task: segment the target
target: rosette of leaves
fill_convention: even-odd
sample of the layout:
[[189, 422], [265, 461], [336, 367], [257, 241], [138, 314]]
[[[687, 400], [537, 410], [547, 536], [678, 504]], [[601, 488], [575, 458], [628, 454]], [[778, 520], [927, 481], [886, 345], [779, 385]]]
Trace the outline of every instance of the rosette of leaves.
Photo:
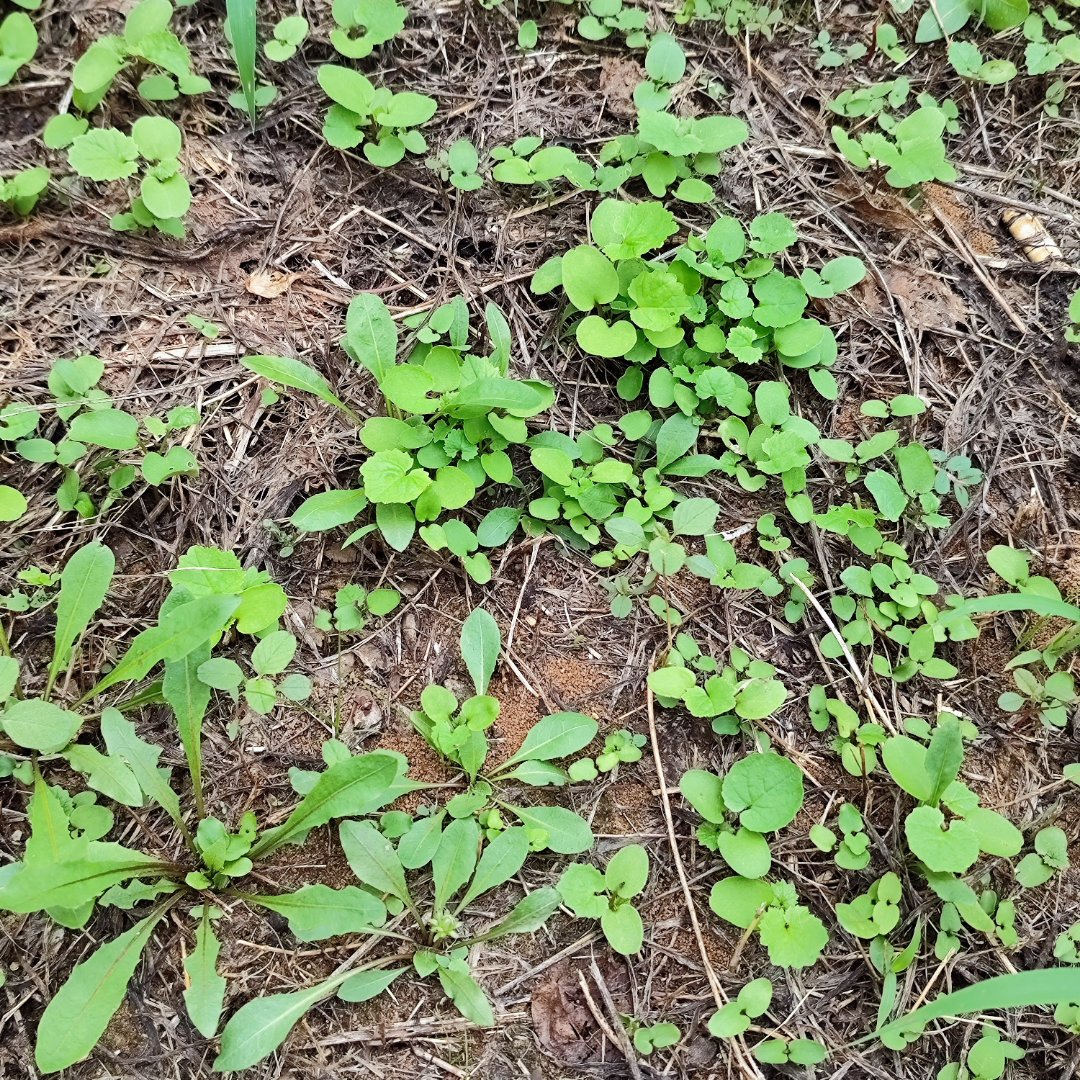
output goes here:
[[36, 53], [39, 42], [37, 31], [30, 17], [22, 12], [11, 12], [0, 23], [0, 86], [5, 86], [9, 84], [21, 68], [30, 62]]
[[352, 59], [361, 59], [370, 55], [376, 47], [393, 39], [404, 27], [408, 13], [407, 8], [393, 0], [334, 0], [331, 11], [336, 26], [330, 35], [331, 45], [341, 54]]
[[813, 825], [809, 831], [809, 837], [812, 843], [821, 850], [827, 852], [836, 851], [835, 862], [842, 869], [856, 871], [864, 869], [870, 863], [869, 838], [866, 833], [862, 814], [854, 804], [845, 803], [840, 806], [837, 822], [842, 834], [839, 844], [835, 832], [821, 824]]
[[10, 208], [13, 213], [21, 217], [26, 217], [32, 212], [48, 186], [51, 174], [47, 168], [40, 166], [23, 169], [7, 180], [0, 180], [0, 203]]
[[427, 142], [419, 127], [435, 114], [438, 104], [433, 98], [410, 91], [396, 93], [384, 87], [376, 87], [359, 72], [334, 64], [322, 64], [318, 70], [318, 82], [333, 102], [324, 121], [323, 134], [329, 144], [339, 149], [352, 149], [363, 145], [364, 156], [374, 165], [385, 168], [398, 164], [406, 153], [421, 154], [427, 151]]
[[[452, 820], [434, 839], [426, 858], [416, 867], [405, 856], [405, 843], [412, 830], [406, 832], [396, 847], [371, 821], [345, 821], [339, 828], [341, 844], [351, 869], [367, 891], [384, 898], [389, 909], [403, 912], [407, 921], [406, 942], [413, 946], [412, 967], [421, 978], [437, 977], [444, 991], [462, 1015], [481, 1027], [493, 1027], [495, 1020], [491, 1004], [470, 969], [471, 946], [514, 934], [534, 933], [559, 907], [559, 894], [554, 888], [541, 888], [525, 895], [507, 912], [481, 930], [469, 916], [469, 909], [483, 897], [489, 911], [493, 893], [520, 872], [532, 850], [526, 828], [511, 825], [485, 844], [479, 823], [471, 816]], [[372, 990], [360, 982], [337, 992], [346, 1001], [366, 1000], [379, 994], [406, 968], [388, 970]], [[232, 1020], [238, 1041], [244, 1038], [244, 1022], [251, 1023], [241, 1010]], [[226, 1063], [220, 1057], [215, 1068], [236, 1068], [253, 1062], [230, 1057]], [[323, 985], [322, 997], [328, 997], [343, 981], [340, 975]], [[419, 874], [417, 884], [410, 884], [410, 871], [430, 865], [430, 873]], [[421, 895], [417, 886], [430, 882]], [[223, 1056], [228, 1033], [223, 1034]]]
[[[140, 739], [131, 723], [115, 710], [106, 710], [101, 719], [111, 750], [133, 778], [143, 803], [163, 809], [184, 841], [188, 858], [178, 863], [173, 855], [141, 851], [102, 839], [113, 827], [112, 811], [36, 779], [28, 816], [31, 828], [22, 857], [0, 884], [0, 909], [17, 913], [44, 911], [63, 924], [77, 929], [87, 924], [97, 906], [147, 910], [131, 928], [102, 944], [76, 967], [46, 1007], [38, 1026], [35, 1059], [41, 1073], [54, 1073], [88, 1056], [122, 1002], [142, 956], [162, 920], [186, 901], [196, 900], [200, 926], [186, 968], [189, 984], [184, 996], [191, 1020], [207, 1038], [216, 1032], [223, 1006], [226, 983], [216, 968], [220, 942], [212, 926], [213, 913], [202, 902], [207, 891], [220, 892], [283, 915], [299, 941], [316, 941], [342, 934], [372, 931], [386, 920], [386, 907], [376, 895], [355, 887], [336, 889], [310, 884], [292, 892], [247, 894], [235, 887], [255, 866], [285, 844], [301, 843], [311, 830], [339, 816], [373, 811], [394, 796], [401, 761], [386, 753], [352, 758], [327, 770], [281, 825], [258, 835], [252, 817], [245, 817], [235, 834], [214, 817], [202, 815], [194, 832], [187, 830], [168, 770], [156, 765], [161, 749]], [[256, 1061], [274, 1048], [265, 1034]]]
[[680, 791], [705, 821], [698, 831], [698, 840], [710, 849], [717, 852], [734, 872], [747, 879], [762, 879], [772, 867], [771, 852], [765, 834], [781, 830], [792, 822], [802, 805], [804, 797], [803, 774], [793, 762], [771, 751], [763, 751], [738, 760], [723, 778], [704, 770], [692, 770], [683, 775]]
[[[27, 462], [59, 465], [63, 478], [56, 493], [57, 506], [65, 512], [75, 511], [84, 519], [105, 513], [139, 479], [156, 487], [177, 475], [197, 475], [199, 466], [193, 454], [183, 446], [160, 442], [174, 432], [190, 428], [201, 420], [197, 409], [177, 405], [163, 418], [148, 416], [140, 418], [120, 408], [98, 384], [106, 367], [98, 357], [86, 354], [76, 358], [55, 360], [48, 377], [49, 411], [29, 402], [12, 401], [0, 409], [0, 442], [12, 442], [14, 453]], [[53, 414], [59, 422], [49, 429], [44, 421]]]
[[743, 726], [766, 719], [780, 709], [788, 698], [788, 692], [776, 675], [776, 668], [766, 662], [754, 659], [742, 649], [731, 648], [730, 663], [722, 667], [714, 658], [704, 653], [689, 634], [676, 635], [674, 648], [669, 652], [664, 663], [649, 674], [648, 684], [662, 707], [671, 708], [681, 704], [695, 717], [712, 719], [712, 729], [718, 734], [736, 734]]
[[612, 948], [618, 953], [629, 956], [640, 951], [644, 937], [644, 926], [633, 899], [644, 891], [648, 881], [649, 859], [645, 848], [637, 844], [631, 844], [622, 848], [612, 856], [603, 872], [589, 864], [573, 863], [563, 872], [557, 887], [562, 900], [578, 918], [598, 919], [605, 937]]
[[193, 72], [190, 52], [170, 28], [174, 10], [170, 0], [142, 0], [127, 14], [122, 35], [105, 35], [94, 41], [76, 63], [72, 75], [74, 104], [82, 113], [89, 113], [98, 106], [108, 92], [117, 76], [131, 64], [143, 64], [157, 70], [143, 75], [137, 88], [144, 99], [156, 101], [173, 100], [179, 96], [206, 93], [212, 88], [208, 79]]
[[418, 870], [430, 862], [445, 830], [454, 822], [470, 820], [486, 840], [493, 840], [509, 828], [523, 830], [533, 851], [551, 850], [563, 854], [576, 854], [591, 848], [594, 839], [588, 823], [575, 812], [562, 806], [524, 805], [510, 799], [510, 785], [519, 784], [531, 788], [562, 787], [579, 778], [557, 762], [584, 749], [597, 736], [596, 720], [578, 713], [558, 713], [547, 716], [534, 725], [515, 752], [496, 764], [488, 764], [489, 743], [485, 733], [499, 714], [498, 701], [486, 693], [501, 647], [501, 637], [492, 617], [482, 609], [475, 610], [463, 625], [461, 651], [477, 693], [459, 707], [456, 698], [443, 686], [427, 687], [421, 698], [421, 709], [413, 714], [413, 722], [428, 743], [447, 760], [462, 768], [469, 787], [450, 798], [444, 807], [427, 808], [417, 819], [405, 814], [402, 821], [383, 824], [384, 834], [398, 840], [399, 857], [408, 869]]
[[182, 146], [182, 134], [178, 126], [164, 117], [148, 116], [137, 119], [129, 136], [114, 128], [95, 128], [75, 137], [67, 151], [68, 163], [75, 172], [87, 179], [104, 182], [129, 178], [142, 170], [138, 196], [132, 198], [130, 211], [114, 215], [109, 226], [118, 231], [152, 227], [165, 234], [182, 239], [185, 234], [183, 219], [191, 205], [191, 189], [178, 161]]

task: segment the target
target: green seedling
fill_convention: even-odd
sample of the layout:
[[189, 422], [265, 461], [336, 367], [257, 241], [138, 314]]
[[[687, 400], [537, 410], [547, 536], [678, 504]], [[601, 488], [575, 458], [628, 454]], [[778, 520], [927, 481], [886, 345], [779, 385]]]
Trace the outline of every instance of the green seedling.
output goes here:
[[333, 64], [322, 64], [318, 70], [319, 83], [332, 101], [323, 126], [323, 134], [329, 144], [337, 149], [352, 149], [362, 145], [364, 155], [371, 164], [385, 168], [395, 165], [408, 153], [421, 154], [427, 151], [427, 142], [419, 127], [432, 118], [438, 103], [432, 98], [410, 91], [397, 93], [382, 87], [377, 88], [364, 76], [354, 70]]
[[479, 157], [474, 144], [467, 139], [459, 139], [427, 162], [429, 167], [458, 190], [471, 191], [479, 189], [483, 184], [483, 178], [478, 174]]
[[309, 34], [309, 23], [302, 15], [284, 17], [276, 23], [273, 29], [273, 37], [265, 43], [263, 47], [265, 56], [270, 60], [276, 62], [284, 62], [292, 57]]
[[332, 15], [336, 25], [330, 36], [331, 45], [341, 54], [352, 59], [361, 59], [370, 55], [376, 47], [393, 39], [404, 27], [408, 13], [407, 8], [393, 0], [333, 0]]
[[299, 702], [306, 700], [311, 694], [311, 683], [307, 676], [295, 673], [275, 682], [273, 677], [281, 675], [292, 661], [298, 644], [294, 635], [282, 630], [270, 633], [261, 639], [251, 653], [250, 664], [254, 674], [246, 677], [239, 664], [229, 658], [212, 658], [197, 668], [198, 680], [205, 685], [226, 693], [236, 702], [241, 694], [250, 709], [261, 715], [267, 715], [280, 701]]
[[36, 53], [39, 42], [37, 30], [29, 16], [21, 12], [14, 12], [7, 15], [0, 23], [0, 86], [9, 85], [21, 68], [30, 62]]
[[170, 0], [142, 0], [127, 14], [122, 35], [106, 35], [94, 41], [77, 62], [72, 74], [74, 105], [83, 113], [92, 112], [103, 100], [119, 74], [131, 64], [143, 62], [161, 70], [141, 77], [138, 89], [145, 101], [170, 101], [180, 96], [206, 93], [212, 88], [209, 80], [193, 72], [189, 50], [169, 28], [174, 11]]
[[1069, 868], [1068, 841], [1064, 831], [1056, 827], [1049, 827], [1038, 830], [1033, 843], [1034, 850], [1026, 855], [1015, 868], [1016, 879], [1024, 888], [1034, 888], [1046, 883], [1056, 874]]
[[315, 628], [327, 632], [335, 631], [339, 634], [353, 634], [362, 632], [367, 625], [369, 617], [383, 618], [397, 608], [401, 599], [400, 593], [392, 589], [377, 589], [369, 591], [356, 583], [337, 589], [334, 610], [318, 609], [314, 621]]
[[681, 1031], [674, 1023], [659, 1023], [649, 1026], [641, 1025], [634, 1021], [630, 1021], [627, 1026], [631, 1032], [635, 1049], [643, 1056], [648, 1056], [657, 1050], [670, 1048], [677, 1045], [681, 1038]]
[[48, 186], [51, 176], [47, 168], [39, 166], [24, 169], [5, 180], [0, 180], [0, 204], [7, 206], [16, 216], [25, 217], [32, 213]]
[[631, 6], [622, 0], [586, 0], [584, 6], [587, 12], [578, 22], [577, 30], [582, 37], [590, 41], [604, 41], [614, 33], [622, 34], [627, 48], [643, 48], [648, 40], [646, 29], [649, 14], [643, 9]]
[[633, 955], [641, 950], [644, 938], [644, 929], [641, 917], [631, 900], [644, 891], [648, 881], [649, 859], [646, 850], [640, 845], [632, 844], [622, 848], [610, 859], [604, 872], [589, 864], [573, 863], [563, 872], [558, 884], [558, 891], [563, 901], [578, 918], [599, 919], [604, 936], [613, 949], [622, 955]]

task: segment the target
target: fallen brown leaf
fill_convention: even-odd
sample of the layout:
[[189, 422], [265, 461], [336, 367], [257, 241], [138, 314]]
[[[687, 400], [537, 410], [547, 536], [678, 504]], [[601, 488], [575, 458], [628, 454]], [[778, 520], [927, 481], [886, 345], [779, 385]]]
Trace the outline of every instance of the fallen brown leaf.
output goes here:
[[257, 271], [249, 276], [245, 283], [246, 292], [268, 299], [273, 299], [282, 295], [300, 275], [296, 273], [284, 273], [278, 274], [268, 271]]

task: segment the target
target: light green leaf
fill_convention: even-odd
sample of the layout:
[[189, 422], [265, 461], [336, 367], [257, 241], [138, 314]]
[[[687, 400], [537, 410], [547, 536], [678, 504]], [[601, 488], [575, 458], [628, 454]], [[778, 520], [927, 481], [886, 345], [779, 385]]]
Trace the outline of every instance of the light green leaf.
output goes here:
[[179, 823], [181, 819], [179, 799], [169, 784], [171, 771], [157, 766], [161, 748], [146, 742], [139, 738], [134, 724], [123, 716], [116, 708], [106, 708], [101, 712], [100, 729], [110, 755], [122, 761], [130, 768], [142, 792], [161, 806], [175, 822]]
[[475, 899], [511, 879], [523, 866], [530, 850], [528, 833], [523, 827], [513, 826], [498, 834], [484, 849], [469, 887], [455, 908], [460, 911]]
[[392, 787], [397, 777], [399, 761], [390, 754], [376, 752], [349, 758], [329, 767], [319, 778], [311, 790], [282, 825], [264, 833], [248, 854], [254, 860], [265, 856], [284, 844], [297, 842], [312, 829], [336, 817], [366, 814], [382, 806], [393, 797]]
[[736, 762], [728, 772], [723, 782], [723, 799], [729, 810], [740, 814], [740, 822], [747, 828], [760, 833], [776, 831], [791, 823], [802, 806], [804, 795], [803, 776], [799, 766], [771, 751], [753, 754]]
[[68, 745], [75, 736], [82, 723], [82, 717], [36, 697], [13, 701], [0, 716], [0, 725], [13, 743], [26, 749], [50, 754]]
[[339, 836], [343, 851], [351, 869], [359, 880], [377, 892], [392, 895], [408, 905], [412, 903], [401, 862], [391, 843], [370, 821], [343, 821], [339, 827]]
[[487, 941], [516, 934], [532, 933], [539, 929], [561, 905], [561, 898], [558, 890], [554, 888], [543, 888], [534, 891], [520, 900], [505, 918], [498, 922], [476, 940]]
[[104, 600], [113, 576], [115, 561], [112, 551], [101, 543], [90, 543], [77, 550], [68, 561], [60, 577], [60, 589], [57, 601], [53, 656], [48, 671], [47, 686], [51, 688], [57, 676], [69, 664], [73, 643], [86, 628]]
[[443, 831], [439, 844], [432, 859], [432, 870], [435, 887], [434, 903], [437, 911], [445, 908], [451, 897], [470, 879], [477, 864], [477, 851], [480, 839], [480, 829], [474, 818], [463, 818], [451, 822]]
[[207, 1039], [213, 1038], [217, 1031], [223, 1006], [226, 986], [226, 980], [217, 972], [217, 961], [220, 949], [220, 943], [214, 933], [211, 921], [211, 909], [204, 905], [200, 923], [196, 931], [196, 948], [185, 958], [184, 968], [188, 983], [183, 996], [188, 1015], [196, 1029]]
[[250, 895], [246, 897], [249, 903], [272, 910], [285, 917], [288, 922], [290, 931], [302, 942], [312, 942], [339, 935], [358, 933], [383, 925], [386, 918], [386, 909], [381, 901], [370, 893], [355, 886], [334, 889], [322, 884], [308, 884], [291, 893], [275, 895]]
[[392, 968], [388, 969], [373, 969], [357, 972], [344, 981], [337, 992], [338, 999], [353, 1003], [363, 1002], [376, 997], [389, 987], [408, 968]]
[[241, 357], [241, 364], [262, 377], [284, 386], [314, 394], [319, 399], [340, 409], [359, 425], [360, 421], [359, 417], [335, 395], [326, 379], [311, 367], [303, 362], [287, 357], [264, 355]]
[[48, 1004], [38, 1024], [35, 1057], [38, 1069], [45, 1074], [57, 1072], [87, 1057], [98, 1041], [122, 1002], [143, 951], [164, 912], [163, 908], [111, 941], [101, 946], [86, 960], [77, 965], [61, 988]]
[[461, 647], [462, 655], [473, 682], [477, 694], [485, 694], [496, 665], [501, 647], [501, 633], [493, 617], [484, 609], [478, 608], [473, 610], [463, 623], [461, 633]]
[[598, 726], [595, 720], [580, 713], [564, 712], [550, 715], [542, 719], [530, 729], [517, 752], [501, 765], [499, 771], [510, 768], [523, 761], [550, 761], [576, 753], [584, 748], [595, 738]]
[[252, 125], [254, 125], [256, 114], [256, 75], [255, 70], [257, 47], [256, 0], [226, 0], [226, 8], [233, 53], [236, 61], [238, 74]]

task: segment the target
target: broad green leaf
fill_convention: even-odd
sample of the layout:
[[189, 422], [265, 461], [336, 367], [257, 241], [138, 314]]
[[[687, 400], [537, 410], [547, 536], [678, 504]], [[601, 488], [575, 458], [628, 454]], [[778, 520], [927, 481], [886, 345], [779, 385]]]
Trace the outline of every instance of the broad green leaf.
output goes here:
[[434, 903], [436, 910], [444, 909], [452, 896], [468, 881], [477, 865], [477, 851], [480, 839], [479, 824], [472, 818], [463, 818], [451, 822], [443, 831], [439, 844], [432, 859], [432, 871], [435, 888]]
[[359, 425], [360, 419], [342, 400], [335, 395], [326, 379], [314, 369], [301, 361], [286, 357], [265, 355], [241, 357], [241, 364], [256, 374], [286, 387], [312, 393], [321, 400], [340, 409]]
[[544, 836], [543, 846], [533, 845], [537, 851], [547, 849], [560, 854], [579, 854], [593, 847], [594, 839], [591, 828], [581, 816], [564, 807], [552, 806], [537, 806], [529, 807], [507, 806], [528, 829]]
[[463, 623], [461, 633], [461, 652], [477, 693], [481, 695], [485, 694], [496, 665], [501, 647], [501, 633], [493, 617], [484, 609], [478, 608], [473, 610]]
[[489, 1028], [494, 1026], [495, 1020], [491, 1005], [479, 985], [470, 974], [467, 966], [463, 961], [461, 964], [439, 965], [438, 976], [443, 989], [462, 1015], [480, 1027]]
[[715, 883], [710, 894], [710, 907], [718, 917], [742, 929], [749, 929], [754, 923], [761, 909], [774, 900], [773, 886], [761, 880], [732, 876], [721, 880]]
[[330, 996], [345, 981], [340, 977], [335, 977], [300, 991], [268, 995], [248, 1002], [231, 1017], [221, 1035], [221, 1049], [213, 1064], [214, 1072], [230, 1072], [245, 1069], [257, 1063], [278, 1048], [287, 1037], [299, 1019], [318, 1002]]
[[171, 770], [157, 766], [161, 748], [146, 742], [139, 738], [134, 724], [128, 720], [116, 708], [106, 708], [101, 712], [100, 729], [110, 755], [124, 762], [131, 770], [142, 792], [161, 806], [175, 823], [181, 822], [180, 800], [170, 785]]
[[391, 843], [370, 821], [343, 821], [339, 827], [339, 837], [345, 855], [351, 869], [359, 880], [377, 892], [392, 895], [408, 905], [412, 903], [401, 862]]
[[337, 994], [338, 998], [344, 1001], [354, 1003], [366, 1001], [376, 997], [389, 987], [408, 968], [392, 968], [388, 969], [373, 969], [355, 972], [341, 984]]
[[355, 886], [334, 889], [322, 884], [308, 884], [292, 893], [273, 895], [246, 895], [248, 902], [274, 911], [286, 918], [290, 931], [302, 942], [318, 941], [333, 936], [363, 932], [382, 925], [386, 918], [386, 908], [377, 897]]
[[10, 703], [4, 712], [0, 713], [0, 727], [16, 745], [26, 749], [47, 753], [56, 752], [69, 744], [78, 731], [83, 719], [77, 714], [37, 698], [24, 698]]
[[341, 344], [350, 357], [374, 375], [380, 386], [386, 374], [395, 366], [398, 343], [397, 328], [383, 300], [376, 294], [360, 293], [350, 302], [346, 317], [346, 332]]
[[248, 854], [254, 860], [263, 857], [284, 844], [297, 842], [312, 829], [336, 817], [366, 814], [382, 806], [393, 797], [392, 786], [397, 777], [399, 764], [396, 758], [389, 754], [376, 752], [350, 758], [328, 768], [288, 818], [284, 824], [263, 834]]
[[53, 657], [48, 670], [47, 685], [51, 688], [57, 676], [69, 663], [74, 642], [86, 628], [104, 600], [111, 582], [115, 566], [115, 560], [110, 548], [98, 543], [90, 543], [77, 550], [68, 561], [60, 577], [60, 589], [57, 602]]
[[661, 427], [656, 439], [657, 467], [662, 470], [672, 464], [694, 448], [698, 435], [698, 427], [691, 418], [679, 412], [667, 419]]
[[131, 137], [113, 128], [94, 128], [75, 138], [67, 152], [69, 165], [81, 176], [100, 182], [112, 181], [133, 175], [138, 169], [138, 148]]
[[608, 258], [616, 261], [635, 258], [659, 247], [679, 229], [673, 215], [658, 202], [632, 203], [612, 198], [603, 201], [596, 207], [591, 220], [592, 238]]
[[368, 500], [363, 489], [336, 489], [319, 493], [306, 499], [289, 519], [290, 524], [302, 532], [320, 532], [329, 530], [353, 521], [368, 505]]
[[631, 903], [625, 903], [618, 907], [605, 909], [601, 917], [601, 927], [612, 949], [622, 955], [633, 955], [640, 951], [643, 943], [644, 929], [641, 917], [636, 908]]
[[486, 941], [521, 933], [532, 933], [539, 929], [561, 905], [561, 896], [556, 888], [542, 888], [531, 893], [520, 900], [505, 918], [498, 922], [476, 940]]
[[119, 682], [136, 681], [142, 678], [161, 660], [179, 660], [218, 636], [242, 602], [239, 597], [210, 595], [198, 598], [170, 609], [167, 614], [162, 614], [158, 625], [142, 632], [136, 637], [114, 669], [79, 700], [86, 701]]
[[38, 1024], [35, 1057], [38, 1069], [45, 1074], [57, 1072], [88, 1057], [122, 1002], [143, 951], [165, 909], [161, 909], [115, 939], [101, 946], [86, 960], [75, 966], [65, 983], [48, 1004]]
[[7, 485], [0, 485], [0, 522], [6, 522], [18, 520], [25, 514], [28, 507], [26, 499], [17, 489]]
[[617, 897], [628, 898], [637, 895], [644, 889], [648, 879], [649, 867], [648, 855], [644, 847], [638, 844], [629, 844], [620, 849], [610, 860], [605, 871], [605, 885], [608, 891]]
[[79, 413], [71, 422], [68, 429], [68, 436], [77, 442], [86, 443], [114, 450], [132, 450], [138, 445], [138, 421], [134, 416], [118, 409], [109, 408]]
[[596, 720], [579, 713], [565, 712], [550, 715], [542, 719], [530, 729], [518, 750], [500, 766], [499, 771], [510, 768], [524, 761], [550, 761], [576, 753], [588, 746], [596, 736], [598, 726]]
[[188, 1015], [196, 1029], [207, 1039], [213, 1038], [216, 1034], [222, 1011], [227, 981], [217, 972], [217, 962], [220, 949], [220, 943], [214, 933], [211, 921], [211, 909], [204, 905], [199, 926], [196, 930], [196, 947], [184, 960], [184, 968], [188, 984], [182, 995]]
[[728, 772], [723, 782], [723, 799], [728, 809], [739, 814], [741, 824], [750, 830], [761, 833], [776, 831], [791, 823], [802, 806], [804, 795], [803, 776], [799, 767], [789, 760], [771, 751], [752, 754], [736, 762]]
[[680, 782], [680, 790], [683, 795], [706, 821], [715, 824], [724, 824], [727, 810], [722, 794], [723, 782], [719, 776], [705, 770], [691, 770], [684, 774]]
[[462, 910], [475, 899], [511, 879], [523, 866], [530, 850], [528, 833], [524, 827], [513, 826], [500, 833], [484, 848], [469, 887], [456, 906], [457, 910]]
[[75, 743], [61, 754], [71, 767], [85, 776], [88, 786], [104, 794], [114, 801], [126, 806], [141, 807], [144, 803], [144, 795], [136, 777], [123, 761], [110, 755], [103, 754], [95, 747], [89, 744]]
[[18, 913], [26, 913], [57, 908], [77, 908], [93, 900], [111, 886], [128, 879], [153, 873], [164, 868], [158, 859], [116, 844], [94, 841], [81, 850], [66, 849], [62, 862], [47, 862], [43, 860], [24, 861], [0, 886], [0, 909]]

